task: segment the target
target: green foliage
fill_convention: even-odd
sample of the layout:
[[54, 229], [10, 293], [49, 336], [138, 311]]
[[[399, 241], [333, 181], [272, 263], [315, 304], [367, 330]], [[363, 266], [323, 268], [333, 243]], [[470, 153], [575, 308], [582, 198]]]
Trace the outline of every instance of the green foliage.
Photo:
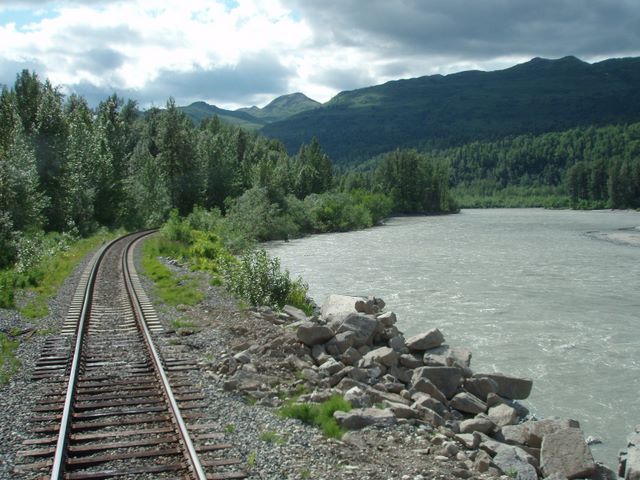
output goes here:
[[349, 194], [328, 192], [321, 194], [313, 194], [304, 199], [304, 204], [311, 221], [313, 232], [347, 231], [350, 230], [367, 228], [373, 226], [373, 220], [370, 211], [362, 204], [354, 202], [353, 198]]
[[[289, 302], [303, 308], [309, 308], [306, 301], [306, 293], [308, 288], [300, 279], [292, 281], [287, 270], [281, 271], [279, 259], [270, 257], [262, 248], [249, 251], [241, 256], [238, 262], [234, 264], [229, 264], [225, 272], [225, 283], [228, 289], [240, 298], [252, 305], [269, 305], [281, 308]], [[304, 299], [304, 304], [300, 304], [300, 298]]]
[[144, 273], [154, 282], [154, 288], [155, 292], [162, 301], [169, 305], [194, 305], [198, 303], [203, 299], [203, 295], [199, 287], [199, 283], [195, 280], [186, 276], [180, 276], [176, 275], [166, 266], [159, 260], [159, 256], [164, 255], [168, 252], [174, 252], [182, 247], [176, 246], [177, 242], [164, 241], [155, 237], [145, 241], [143, 248], [143, 254], [142, 265]]
[[267, 430], [261, 433], [259, 439], [267, 443], [272, 443], [278, 445], [283, 445], [287, 443], [286, 438], [278, 434], [274, 431]]
[[16, 340], [12, 340], [4, 333], [0, 332], [0, 385], [3, 385], [7, 383], [12, 375], [17, 371], [20, 365], [19, 360], [15, 357], [15, 353], [20, 343]]
[[458, 208], [449, 193], [449, 171], [447, 163], [413, 150], [397, 150], [383, 156], [374, 174], [377, 184], [382, 191], [388, 193], [393, 202], [393, 211], [407, 213], [427, 213], [450, 212], [454, 211]]
[[351, 410], [351, 404], [339, 395], [334, 395], [328, 400], [320, 404], [302, 403], [290, 403], [280, 408], [279, 413], [283, 416], [289, 418], [295, 418], [309, 424], [315, 425], [321, 428], [327, 437], [340, 439], [344, 432], [338, 425], [333, 416], [334, 412], [339, 411], [343, 411], [347, 412]]
[[117, 232], [101, 231], [92, 236], [84, 239], [78, 239], [68, 234], [51, 233], [44, 235], [38, 234], [21, 238], [19, 244], [18, 261], [14, 267], [0, 272], [0, 283], [8, 289], [0, 294], [0, 301], [5, 308], [15, 308], [15, 292], [20, 289], [27, 289], [30, 294], [27, 301], [20, 309], [21, 313], [28, 318], [38, 318], [48, 315], [48, 309], [47, 305], [49, 298], [55, 294], [66, 278], [86, 255], [103, 243], [120, 234]]

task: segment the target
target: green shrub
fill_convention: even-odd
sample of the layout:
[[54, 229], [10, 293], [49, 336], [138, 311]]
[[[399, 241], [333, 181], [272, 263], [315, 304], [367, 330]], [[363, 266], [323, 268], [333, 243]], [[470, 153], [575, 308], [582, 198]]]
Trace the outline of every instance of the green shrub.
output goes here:
[[237, 263], [227, 265], [225, 272], [225, 279], [228, 289], [240, 298], [252, 305], [269, 305], [281, 308], [287, 303], [292, 292], [299, 299], [302, 295], [306, 296], [307, 288], [300, 279], [292, 281], [287, 270], [281, 271], [279, 259], [269, 257], [264, 249], [256, 249], [243, 254]]
[[340, 439], [345, 431], [338, 425], [333, 416], [334, 412], [339, 411], [349, 412], [352, 408], [351, 404], [339, 395], [334, 395], [328, 400], [320, 404], [301, 403], [294, 403], [288, 404], [280, 408], [279, 413], [283, 416], [289, 418], [296, 418], [306, 423], [315, 425], [321, 428], [327, 437]]

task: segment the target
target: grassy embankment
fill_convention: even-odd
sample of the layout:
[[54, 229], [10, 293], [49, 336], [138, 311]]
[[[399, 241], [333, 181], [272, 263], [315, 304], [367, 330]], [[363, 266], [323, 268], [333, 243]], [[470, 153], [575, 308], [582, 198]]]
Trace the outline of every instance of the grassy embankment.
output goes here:
[[[120, 234], [121, 232], [102, 231], [90, 237], [77, 240], [68, 236], [57, 234], [37, 235], [23, 243], [20, 259], [13, 268], [0, 271], [0, 308], [17, 309], [25, 319], [37, 319], [49, 315], [48, 302], [56, 293], [64, 281], [74, 269], [91, 251]], [[18, 328], [8, 332], [0, 333], [0, 385], [7, 383], [10, 377], [19, 369], [20, 362], [14, 355], [20, 343], [18, 336], [22, 333]], [[45, 332], [47, 328], [43, 326], [38, 331]]]

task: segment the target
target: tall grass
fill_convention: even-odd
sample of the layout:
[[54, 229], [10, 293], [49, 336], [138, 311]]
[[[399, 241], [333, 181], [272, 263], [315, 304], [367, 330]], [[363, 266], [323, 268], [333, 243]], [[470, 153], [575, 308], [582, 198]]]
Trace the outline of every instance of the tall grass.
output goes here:
[[333, 416], [334, 412], [339, 411], [349, 412], [352, 407], [350, 402], [346, 401], [341, 395], [334, 395], [328, 400], [320, 404], [304, 403], [289, 403], [280, 408], [279, 413], [283, 416], [289, 418], [296, 418], [308, 424], [319, 426], [327, 437], [340, 439], [345, 432], [337, 423]]

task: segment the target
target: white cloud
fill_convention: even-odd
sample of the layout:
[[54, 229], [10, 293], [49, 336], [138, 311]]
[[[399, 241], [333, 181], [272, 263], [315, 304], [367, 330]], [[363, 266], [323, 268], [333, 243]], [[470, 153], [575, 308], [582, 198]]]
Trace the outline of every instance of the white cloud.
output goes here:
[[8, 69], [38, 67], [37, 74], [72, 90], [91, 92], [92, 97], [117, 91], [136, 97], [146, 103], [162, 104], [172, 95], [180, 104], [196, 98], [229, 107], [263, 104], [279, 94], [299, 91], [324, 102], [341, 90], [367, 86], [394, 79], [472, 69], [499, 69], [539, 56], [557, 57], [574, 54], [588, 61], [619, 55], [639, 55], [639, 30], [640, 6], [633, 0], [622, 0], [613, 6], [609, 0], [592, 0], [588, 10], [572, 0], [487, 0], [480, 3], [463, 0], [321, 0], [2, 0], [0, 15], [0, 83], [9, 81], [17, 72]]

